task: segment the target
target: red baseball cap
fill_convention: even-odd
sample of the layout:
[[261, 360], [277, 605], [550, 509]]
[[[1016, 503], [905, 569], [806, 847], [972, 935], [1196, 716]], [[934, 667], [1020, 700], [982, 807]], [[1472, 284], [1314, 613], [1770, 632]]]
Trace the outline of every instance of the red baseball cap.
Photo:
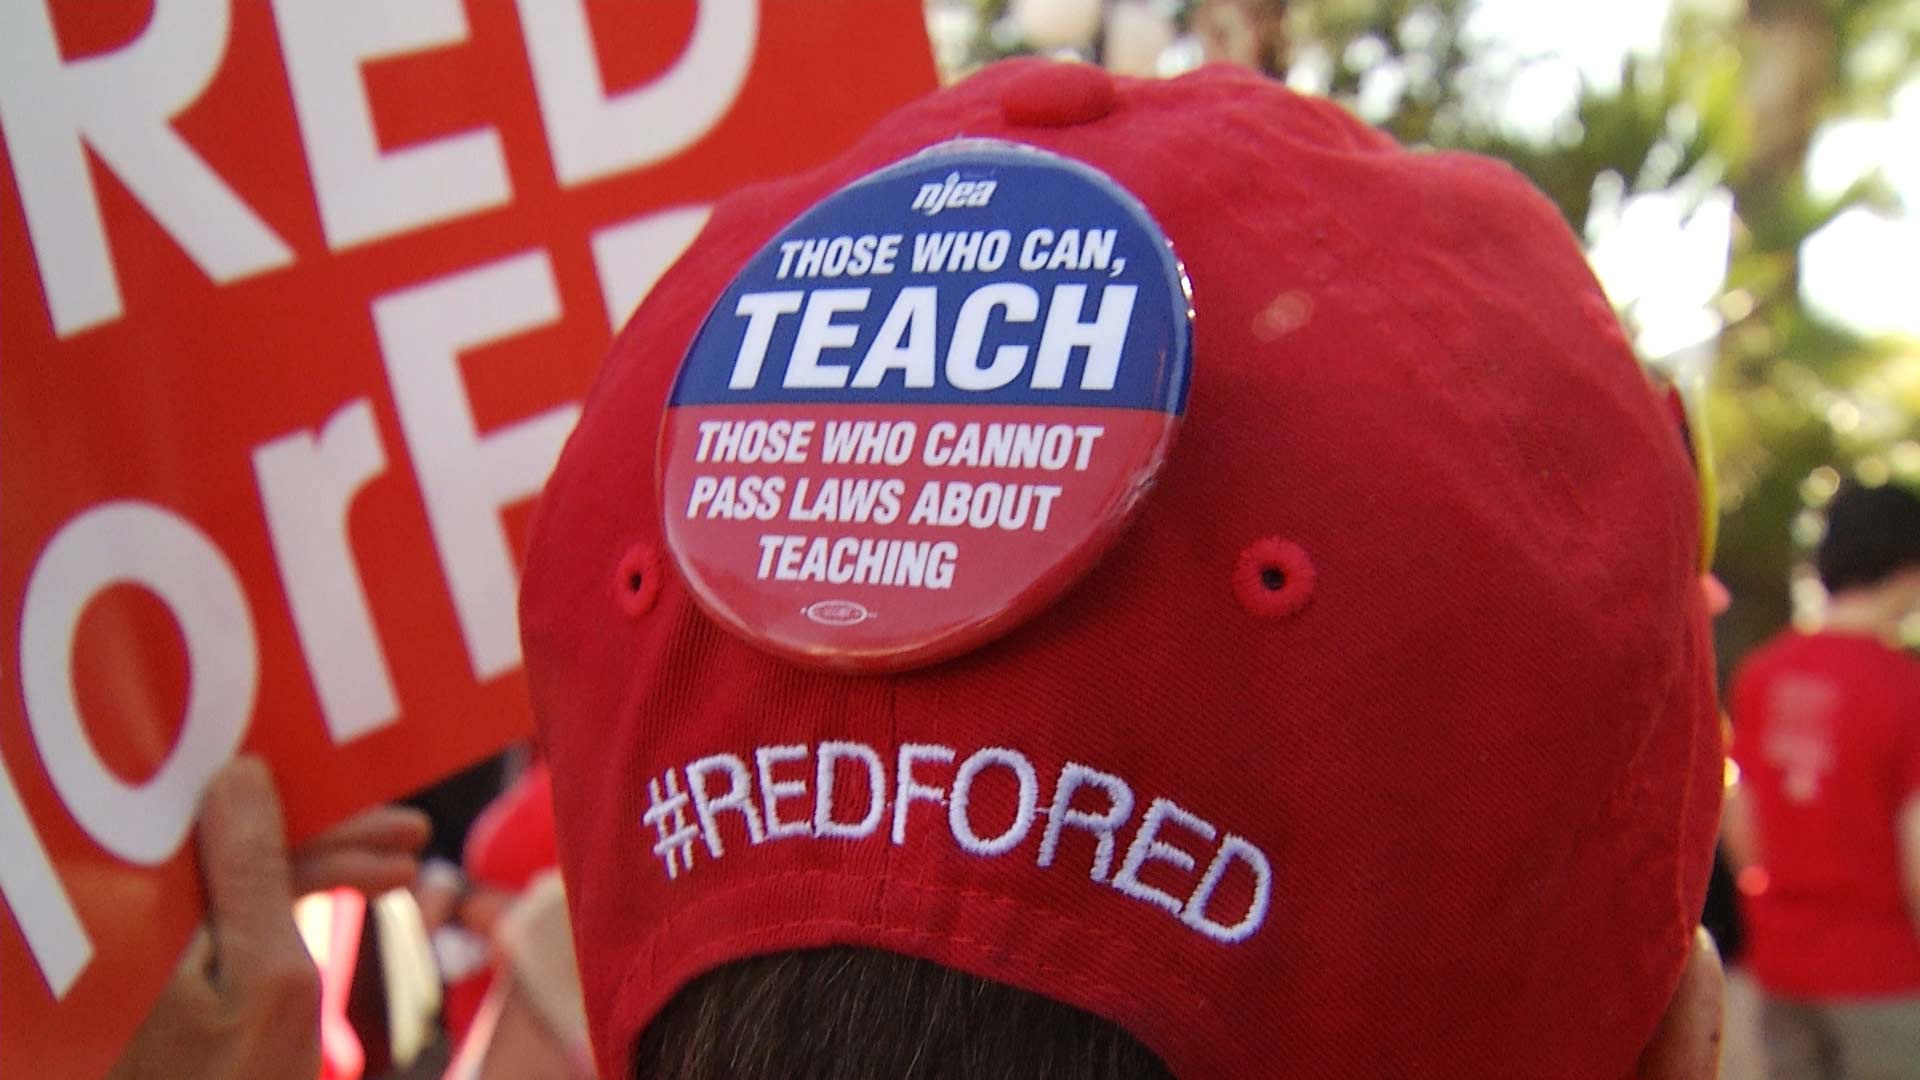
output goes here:
[[[890, 949], [1045, 995], [1119, 1023], [1183, 1076], [1622, 1077], [1648, 1040], [1680, 975], [1706, 885], [1722, 772], [1707, 619], [1698, 585], [1699, 501], [1682, 434], [1637, 365], [1569, 230], [1551, 205], [1506, 165], [1454, 153], [1406, 152], [1335, 107], [1236, 69], [1136, 82], [1081, 65], [1016, 60], [899, 110], [827, 167], [731, 196], [619, 336], [542, 500], [527, 564], [520, 616], [591, 1026], [602, 1075], [624, 1076], [635, 1037], [673, 994], [702, 972], [755, 954], [837, 944]], [[916, 423], [898, 458], [837, 458], [799, 424]], [[1010, 501], [979, 519], [979, 492], [1000, 481], [1058, 487], [1052, 525], [1007, 527]], [[993, 242], [1008, 235], [999, 269], [930, 270], [916, 244]], [[946, 577], [909, 573], [858, 543], [930, 544], [952, 541]], [[903, 483], [897, 515], [846, 509], [853, 479]], [[959, 433], [975, 422], [1004, 452], [955, 464]], [[1045, 458], [1055, 425], [1093, 435]], [[956, 479], [976, 501], [941, 516]], [[823, 523], [817, 491], [847, 477]], [[832, 278], [831, 225], [849, 240]], [[1068, 256], [1065, 231], [1095, 219]]]

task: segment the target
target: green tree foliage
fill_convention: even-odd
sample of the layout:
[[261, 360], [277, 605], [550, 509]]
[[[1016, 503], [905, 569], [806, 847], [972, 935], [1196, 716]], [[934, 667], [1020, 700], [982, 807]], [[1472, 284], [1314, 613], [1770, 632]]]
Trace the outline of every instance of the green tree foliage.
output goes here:
[[[1336, 97], [1407, 144], [1473, 150], [1509, 160], [1553, 198], [1576, 230], [1587, 230], [1596, 205], [1656, 191], [1674, 194], [1688, 212], [1731, 194], [1734, 220], [1728, 274], [1712, 306], [1722, 321], [1708, 410], [1722, 487], [1722, 532], [1716, 570], [1735, 595], [1734, 607], [1718, 624], [1723, 675], [1751, 645], [1785, 625], [1794, 609], [1788, 581], [1818, 532], [1818, 510], [1842, 474], [1920, 486], [1920, 342], [1863, 338], [1810, 310], [1800, 291], [1801, 250], [1805, 240], [1852, 206], [1894, 209], [1894, 196], [1878, 175], [1862, 176], [1839, 197], [1819, 198], [1805, 182], [1808, 148], [1822, 124], [1884, 115], [1895, 88], [1920, 75], [1920, 2], [1907, 0], [1678, 0], [1657, 55], [1626, 57], [1616, 77], [1583, 84], [1573, 111], [1552, 131], [1515, 131], [1501, 107], [1510, 86], [1542, 57], [1515, 56], [1474, 30], [1472, 0], [1165, 0], [1182, 25], [1204, 41], [1222, 24], [1253, 32], [1263, 40], [1237, 58]], [[980, 0], [975, 59], [981, 61], [1023, 50], [1004, 0]], [[1621, 313], [1631, 327], [1639, 314], [1630, 306]]]

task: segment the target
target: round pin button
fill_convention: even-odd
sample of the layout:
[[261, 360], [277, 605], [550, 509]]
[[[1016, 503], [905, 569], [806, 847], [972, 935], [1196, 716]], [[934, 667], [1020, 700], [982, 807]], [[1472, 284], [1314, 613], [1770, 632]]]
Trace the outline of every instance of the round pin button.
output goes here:
[[808, 210], [759, 251], [721, 296], [683, 358], [661, 427], [658, 483], [668, 548], [703, 609], [735, 633], [774, 655], [833, 670], [888, 671], [936, 661], [977, 647], [1049, 606], [1106, 553], [1152, 486], [1186, 404], [1191, 327], [1187, 282], [1163, 233], [1136, 199], [1104, 174], [1073, 160], [1013, 143], [965, 140], [942, 145], [857, 180]]

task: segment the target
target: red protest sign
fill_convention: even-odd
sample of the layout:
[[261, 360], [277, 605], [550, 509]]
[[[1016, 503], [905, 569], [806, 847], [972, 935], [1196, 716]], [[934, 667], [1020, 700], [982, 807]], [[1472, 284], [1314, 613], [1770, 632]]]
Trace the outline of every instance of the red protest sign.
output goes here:
[[659, 0], [642, 5], [596, 0], [226, 3], [210, 0], [105, 3], [0, 1], [0, 479], [6, 526], [0, 533], [0, 894], [0, 1075], [97, 1076], [139, 1020], [199, 914], [187, 834], [199, 784], [243, 745], [273, 761], [296, 837], [482, 756], [528, 729], [513, 606], [521, 526], [613, 329], [698, 229], [720, 191], [825, 159], [889, 107], [933, 86], [933, 70], [915, 0]]

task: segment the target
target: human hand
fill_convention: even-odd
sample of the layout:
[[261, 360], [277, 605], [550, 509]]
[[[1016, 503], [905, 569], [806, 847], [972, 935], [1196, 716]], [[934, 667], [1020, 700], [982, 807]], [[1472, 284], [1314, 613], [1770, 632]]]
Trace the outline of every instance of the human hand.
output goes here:
[[267, 768], [258, 758], [242, 757], [228, 764], [209, 782], [199, 809], [197, 841], [207, 906], [206, 922], [188, 946], [162, 995], [112, 1071], [109, 1080], [170, 1080], [186, 1075], [221, 1080], [314, 1077], [319, 1067], [319, 976], [292, 919], [295, 895], [343, 885], [378, 893], [412, 879], [414, 850], [426, 840], [425, 816], [395, 807], [376, 808], [327, 831], [289, 860], [282, 809]]
[[160, 1080], [188, 1075], [216, 1080], [249, 1080], [256, 1077], [317, 1077], [319, 976], [292, 919], [294, 877], [287, 851], [281, 806], [267, 768], [258, 758], [242, 757], [228, 764], [210, 781], [199, 807], [197, 841], [207, 905], [206, 922], [190, 943], [161, 996], [111, 1073], [110, 1080]]
[[413, 893], [428, 930], [455, 927], [489, 938], [499, 918], [515, 899], [515, 894], [469, 878], [458, 868], [444, 862], [433, 861], [422, 870], [413, 884]]
[[292, 869], [295, 896], [341, 887], [356, 889], [371, 897], [411, 884], [420, 870], [417, 854], [429, 839], [430, 821], [423, 812], [407, 807], [382, 805], [367, 810], [313, 837], [295, 853]]

